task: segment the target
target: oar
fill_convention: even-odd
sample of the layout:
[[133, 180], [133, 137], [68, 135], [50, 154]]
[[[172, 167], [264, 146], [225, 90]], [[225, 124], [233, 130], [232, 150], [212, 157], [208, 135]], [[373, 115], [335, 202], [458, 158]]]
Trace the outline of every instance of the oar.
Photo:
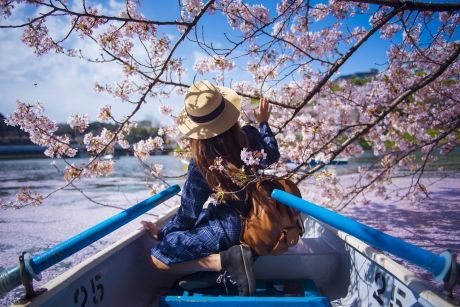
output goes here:
[[21, 271], [25, 270], [29, 279], [35, 278], [38, 274], [96, 241], [150, 210], [155, 206], [167, 200], [179, 192], [181, 187], [174, 185], [127, 209], [97, 224], [77, 235], [53, 247], [39, 255], [32, 257], [28, 254], [24, 256], [23, 269], [20, 269], [21, 264], [5, 270], [0, 273], [0, 298], [4, 295], [21, 284]]
[[446, 251], [438, 255], [419, 247], [387, 234], [332, 211], [319, 206], [281, 190], [276, 189], [271, 193], [272, 198], [290, 207], [294, 208], [327, 224], [339, 230], [341, 230], [375, 247], [388, 252], [394, 255], [423, 268], [431, 272], [436, 280], [448, 282], [453, 286], [454, 283], [459, 284], [458, 272], [460, 271], [460, 264], [455, 262], [455, 257], [450, 251]]

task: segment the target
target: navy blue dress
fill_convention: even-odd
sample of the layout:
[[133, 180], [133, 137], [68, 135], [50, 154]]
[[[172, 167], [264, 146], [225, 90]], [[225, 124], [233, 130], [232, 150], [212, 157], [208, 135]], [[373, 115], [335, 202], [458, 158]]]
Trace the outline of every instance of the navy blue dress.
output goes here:
[[[242, 223], [240, 214], [236, 207], [239, 201], [230, 201], [220, 204], [209, 204], [207, 209], [203, 210], [203, 206], [213, 192], [192, 159], [189, 165], [187, 177], [182, 191], [181, 204], [176, 214], [160, 231], [158, 235], [160, 243], [152, 249], [150, 254], [166, 264], [172, 264], [200, 258], [225, 250], [239, 243]], [[260, 164], [263, 168], [277, 161], [280, 155], [275, 137], [267, 123], [261, 123], [258, 130], [252, 126], [247, 125], [242, 128], [248, 139], [250, 151], [263, 149], [267, 156]]]

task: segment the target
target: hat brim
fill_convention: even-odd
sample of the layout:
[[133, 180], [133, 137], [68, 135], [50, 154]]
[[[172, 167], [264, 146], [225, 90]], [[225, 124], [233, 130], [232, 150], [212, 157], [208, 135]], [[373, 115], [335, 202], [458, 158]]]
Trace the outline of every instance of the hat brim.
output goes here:
[[229, 88], [221, 86], [216, 86], [222, 95], [225, 105], [223, 112], [217, 117], [211, 121], [204, 123], [197, 123], [191, 120], [184, 109], [175, 120], [181, 133], [190, 138], [195, 139], [208, 139], [221, 134], [231, 128], [238, 120], [241, 108], [239, 95], [233, 90]]

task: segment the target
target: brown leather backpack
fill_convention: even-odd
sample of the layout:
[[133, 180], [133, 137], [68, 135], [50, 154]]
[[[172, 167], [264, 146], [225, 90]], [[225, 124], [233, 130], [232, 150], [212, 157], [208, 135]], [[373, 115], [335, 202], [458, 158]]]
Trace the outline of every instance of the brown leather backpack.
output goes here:
[[241, 241], [249, 246], [259, 255], [279, 255], [287, 251], [288, 247], [296, 245], [303, 232], [303, 226], [300, 220], [300, 213], [296, 210], [276, 201], [271, 198], [271, 192], [275, 189], [280, 189], [297, 196], [301, 198], [301, 194], [297, 186], [290, 179], [274, 178], [259, 181], [249, 186], [248, 190], [252, 206], [244, 221]]

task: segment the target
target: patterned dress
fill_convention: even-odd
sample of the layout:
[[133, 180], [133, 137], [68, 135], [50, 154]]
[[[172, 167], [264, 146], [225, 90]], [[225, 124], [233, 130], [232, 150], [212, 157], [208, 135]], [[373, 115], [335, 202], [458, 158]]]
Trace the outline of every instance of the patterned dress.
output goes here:
[[[187, 177], [182, 191], [181, 204], [176, 214], [160, 231], [158, 235], [160, 243], [151, 249], [151, 255], [166, 264], [172, 264], [200, 258], [225, 250], [240, 242], [241, 222], [240, 212], [236, 208], [242, 202], [236, 201], [228, 201], [218, 205], [210, 203], [205, 210], [203, 206], [213, 192], [192, 159], [189, 165]], [[267, 123], [261, 123], [258, 131], [255, 127], [247, 125], [242, 128], [248, 139], [250, 151], [263, 149], [267, 156], [260, 164], [263, 168], [277, 161], [280, 156], [277, 143], [273, 134]]]

